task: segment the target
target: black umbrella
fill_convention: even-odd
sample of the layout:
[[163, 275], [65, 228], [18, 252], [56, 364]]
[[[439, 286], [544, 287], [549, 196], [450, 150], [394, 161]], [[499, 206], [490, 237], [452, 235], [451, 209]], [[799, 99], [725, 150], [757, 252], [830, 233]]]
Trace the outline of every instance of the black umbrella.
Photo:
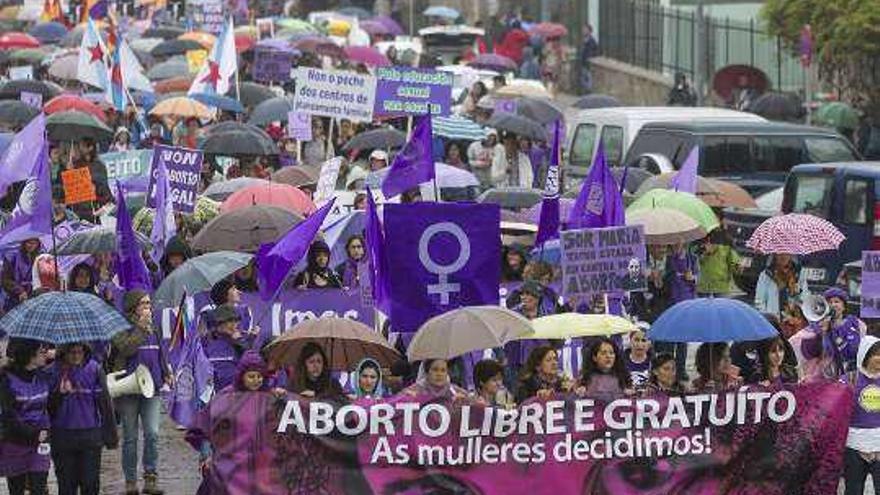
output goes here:
[[529, 118], [520, 115], [516, 115], [508, 113], [495, 113], [485, 125], [488, 127], [525, 137], [530, 139], [543, 141], [547, 139], [547, 131], [541, 124]]
[[46, 120], [47, 133], [50, 140], [61, 142], [70, 142], [77, 141], [88, 138], [98, 141], [103, 141], [110, 140], [113, 135], [113, 131], [94, 116], [87, 113], [76, 111], [66, 111], [50, 115]]
[[583, 97], [576, 101], [572, 106], [579, 109], [595, 109], [621, 106], [620, 100], [612, 96], [601, 94], [592, 94]]
[[227, 95], [234, 98], [238, 97], [239, 101], [246, 107], [254, 107], [264, 101], [274, 98], [278, 96], [273, 90], [266, 86], [251, 82], [240, 82], [240, 95], [237, 95], [235, 86], [231, 87]]
[[168, 25], [161, 25], [154, 28], [149, 29], [144, 32], [142, 36], [144, 38], [153, 38], [172, 39], [178, 37], [186, 32], [183, 27]]
[[[621, 180], [625, 180], [624, 190], [634, 194], [644, 182], [654, 175], [642, 168], [635, 166], [630, 167], [615, 167], [611, 168], [612, 174], [619, 185]], [[581, 188], [577, 188], [578, 192]]]
[[205, 153], [228, 156], [248, 155], [253, 156], [276, 155], [280, 152], [273, 140], [264, 138], [256, 133], [238, 130], [240, 131], [230, 131], [211, 133], [208, 138], [204, 141], [202, 148]]
[[490, 189], [484, 192], [477, 198], [477, 202], [482, 203], [490, 203], [499, 204], [503, 208], [514, 210], [530, 208], [542, 200], [542, 191], [537, 189], [516, 187], [503, 187]]
[[772, 92], [763, 94], [752, 102], [749, 106], [747, 110], [770, 120], [780, 120], [784, 121], [799, 119], [803, 112], [801, 103], [798, 97], [793, 94]]
[[250, 118], [248, 119], [248, 123], [254, 125], [261, 126], [269, 124], [275, 121], [287, 121], [288, 112], [293, 111], [293, 99], [285, 97], [276, 97], [262, 102], [254, 107], [250, 114]]
[[0, 124], [3, 124], [10, 128], [22, 128], [36, 116], [39, 114], [39, 110], [17, 100], [5, 100], [0, 102]]
[[0, 99], [12, 99], [19, 100], [22, 92], [28, 92], [41, 94], [44, 102], [46, 102], [52, 98], [59, 95], [61, 92], [57, 85], [53, 85], [41, 80], [25, 79], [8, 81], [0, 87]]
[[172, 40], [165, 40], [154, 47], [150, 52], [150, 54], [156, 57], [180, 55], [184, 55], [187, 51], [196, 50], [204, 50], [204, 46], [197, 42], [192, 40], [170, 39]]
[[347, 151], [354, 150], [395, 148], [403, 146], [406, 141], [406, 134], [396, 129], [390, 128], [382, 128], [364, 132], [356, 135], [346, 143], [342, 150]]
[[543, 124], [551, 123], [564, 118], [562, 110], [556, 106], [553, 102], [547, 99], [531, 97], [521, 97], [516, 100], [517, 104], [516, 110], [517, 114], [528, 118]]
[[203, 134], [206, 138], [216, 134], [231, 132], [241, 132], [253, 134], [261, 139], [272, 140], [271, 136], [263, 129], [251, 124], [242, 123], [235, 121], [225, 121], [205, 127]]
[[187, 76], [190, 74], [188, 64], [185, 58], [181, 57], [174, 57], [151, 67], [146, 74], [147, 78], [152, 81], [163, 80], [181, 76]]

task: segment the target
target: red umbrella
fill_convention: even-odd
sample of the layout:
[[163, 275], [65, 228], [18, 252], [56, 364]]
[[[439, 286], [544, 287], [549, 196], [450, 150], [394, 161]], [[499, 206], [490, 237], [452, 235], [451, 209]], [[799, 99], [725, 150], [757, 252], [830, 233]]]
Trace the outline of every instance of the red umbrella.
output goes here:
[[252, 36], [245, 34], [241, 33], [235, 35], [235, 40], [236, 52], [239, 53], [245, 52], [253, 49], [256, 44], [256, 40]]
[[791, 213], [789, 214], [772, 217], [762, 223], [753, 233], [747, 242], [746, 246], [762, 254], [781, 254], [806, 255], [818, 252], [837, 250], [840, 244], [845, 240], [845, 236], [831, 223], [825, 219], [808, 214]]
[[307, 215], [313, 213], [317, 208], [309, 196], [298, 188], [286, 184], [270, 183], [272, 184], [250, 186], [239, 190], [228, 197], [220, 206], [220, 212], [224, 213], [256, 205], [269, 205], [284, 208], [298, 214]]
[[770, 86], [770, 82], [768, 77], [764, 72], [757, 68], [746, 65], [729, 65], [718, 70], [713, 77], [712, 87], [719, 96], [726, 101], [732, 100], [734, 91], [741, 89], [750, 88], [761, 94], [767, 90]]
[[496, 54], [480, 54], [472, 61], [468, 65], [475, 68], [493, 70], [501, 72], [518, 69], [515, 61], [508, 57]]
[[352, 61], [362, 63], [369, 66], [383, 67], [392, 65], [387, 57], [376, 49], [368, 46], [351, 46], [345, 48], [345, 53], [347, 58]]
[[0, 49], [38, 48], [41, 44], [37, 39], [25, 33], [19, 32], [10, 32], [0, 35]]
[[106, 113], [96, 104], [79, 96], [68, 94], [63, 94], [49, 100], [44, 106], [44, 113], [49, 114], [72, 110], [79, 111], [90, 114], [102, 121], [106, 123]]
[[542, 22], [531, 27], [529, 31], [530, 35], [538, 36], [544, 38], [558, 38], [566, 36], [568, 34], [567, 29], [564, 25], [556, 23], [546, 22]]

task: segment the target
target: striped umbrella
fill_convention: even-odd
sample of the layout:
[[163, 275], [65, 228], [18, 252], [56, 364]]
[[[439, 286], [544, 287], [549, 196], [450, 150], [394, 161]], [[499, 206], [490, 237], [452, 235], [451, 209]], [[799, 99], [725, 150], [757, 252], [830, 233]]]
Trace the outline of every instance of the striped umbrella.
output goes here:
[[77, 342], [104, 341], [109, 340], [115, 334], [131, 327], [130, 323], [112, 306], [107, 304], [104, 300], [92, 294], [67, 291], [69, 292], [49, 292], [28, 300], [14, 308], [0, 320], [0, 332], [5, 332], [11, 337], [26, 338], [58, 345]]
[[486, 137], [486, 130], [481, 126], [475, 122], [466, 118], [456, 115], [452, 115], [449, 117], [434, 117], [432, 120], [432, 126], [433, 134], [442, 137], [453, 140], [466, 140], [470, 141], [481, 140]]

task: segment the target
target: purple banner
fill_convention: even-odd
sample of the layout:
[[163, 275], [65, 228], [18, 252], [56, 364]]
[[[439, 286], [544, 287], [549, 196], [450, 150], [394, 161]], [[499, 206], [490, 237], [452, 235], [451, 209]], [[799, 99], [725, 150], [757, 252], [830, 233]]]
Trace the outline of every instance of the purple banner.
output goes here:
[[388, 272], [391, 303], [390, 317], [393, 330], [401, 332], [414, 332], [427, 319], [462, 306], [498, 304], [501, 252], [500, 229], [500, 209], [497, 205], [425, 202], [406, 205], [386, 204], [384, 212], [384, 229], [389, 268]]
[[645, 267], [646, 255], [644, 231], [642, 226], [627, 226], [595, 229], [568, 230], [561, 233], [563, 283], [562, 287], [564, 298], [582, 299], [597, 294], [619, 293], [623, 291], [642, 291], [646, 289]]
[[448, 72], [404, 67], [380, 67], [376, 69], [377, 83], [374, 114], [379, 115], [424, 115], [429, 113], [434, 116], [445, 116], [450, 114], [451, 108], [451, 94], [453, 82], [453, 74]]
[[192, 213], [194, 209], [197, 195], [203, 158], [203, 152], [199, 150], [177, 147], [158, 145], [154, 149], [147, 204], [150, 208], [155, 208], [155, 193], [154, 189], [159, 160], [163, 162], [167, 170], [174, 210], [181, 213]]
[[254, 56], [254, 64], [252, 70], [252, 75], [253, 79], [260, 82], [274, 83], [283, 83], [291, 80], [290, 73], [292, 66], [291, 58], [289, 53], [277, 50], [261, 48], [256, 48]]
[[876, 318], [880, 317], [880, 251], [863, 251], [862, 256], [861, 293], [861, 301], [860, 316], [863, 318]]

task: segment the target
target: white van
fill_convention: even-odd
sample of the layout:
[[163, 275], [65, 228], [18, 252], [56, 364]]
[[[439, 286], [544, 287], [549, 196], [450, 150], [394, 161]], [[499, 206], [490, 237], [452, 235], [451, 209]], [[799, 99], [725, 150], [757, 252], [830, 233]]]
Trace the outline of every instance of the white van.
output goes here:
[[569, 179], [586, 176], [597, 151], [597, 136], [601, 136], [609, 166], [620, 166], [629, 147], [641, 128], [646, 124], [652, 122], [676, 122], [693, 120], [727, 122], [767, 122], [764, 118], [754, 114], [713, 107], [614, 107], [610, 108], [584, 110], [577, 113], [573, 121], [567, 126], [568, 142], [567, 150], [568, 164], [566, 175]]

